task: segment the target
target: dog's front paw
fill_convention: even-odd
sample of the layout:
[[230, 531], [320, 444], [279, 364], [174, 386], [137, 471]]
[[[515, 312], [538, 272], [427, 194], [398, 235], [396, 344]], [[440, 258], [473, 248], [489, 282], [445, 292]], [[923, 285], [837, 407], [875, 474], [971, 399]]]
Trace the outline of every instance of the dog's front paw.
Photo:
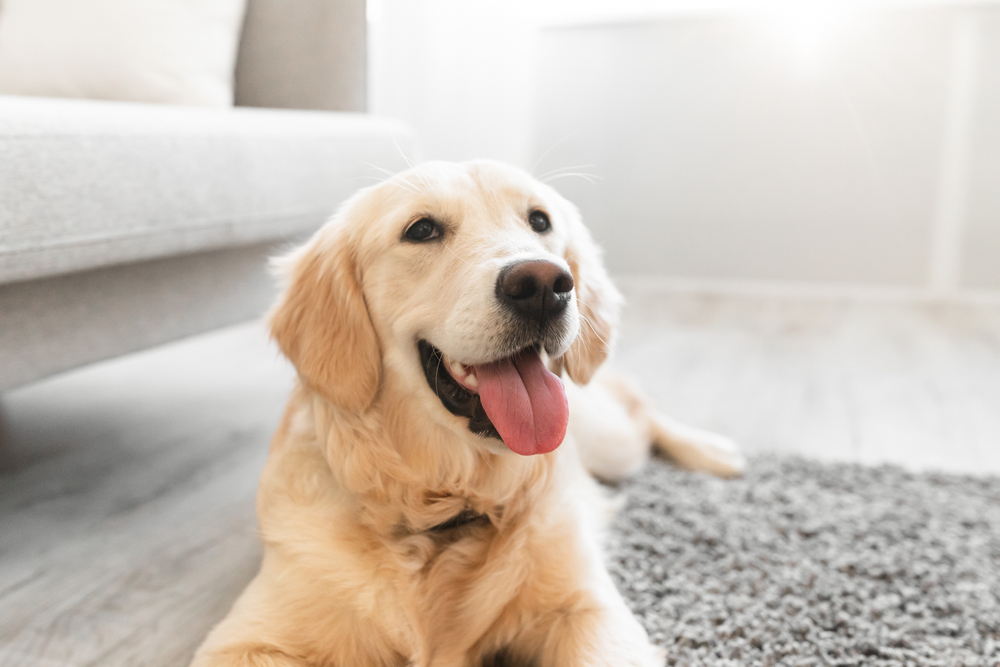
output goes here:
[[664, 648], [647, 644], [641, 647], [636, 647], [636, 650], [625, 659], [617, 658], [610, 661], [601, 663], [602, 667], [616, 667], [619, 665], [626, 665], [629, 667], [664, 667], [667, 659], [667, 653]]
[[614, 642], [599, 648], [592, 660], [585, 663], [596, 667], [664, 667], [667, 659], [667, 653], [665, 649], [654, 645], [644, 638], [640, 639], [633, 636], [631, 641], [624, 643]]

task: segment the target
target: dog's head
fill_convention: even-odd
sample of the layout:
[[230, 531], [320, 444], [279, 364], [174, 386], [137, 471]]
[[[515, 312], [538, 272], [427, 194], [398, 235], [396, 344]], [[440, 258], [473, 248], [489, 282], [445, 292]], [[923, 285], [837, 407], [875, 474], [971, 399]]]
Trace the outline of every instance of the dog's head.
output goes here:
[[602, 265], [599, 252], [573, 206], [550, 188], [512, 166], [480, 161], [462, 164], [428, 163], [357, 194], [307, 244], [283, 260], [287, 286], [270, 318], [272, 334], [306, 385], [344, 411], [362, 413], [375, 405], [415, 402], [437, 423], [497, 452], [508, 448], [523, 455], [551, 451], [563, 441], [568, 414], [560, 376], [564, 370], [574, 382], [585, 384], [608, 354], [620, 299]]

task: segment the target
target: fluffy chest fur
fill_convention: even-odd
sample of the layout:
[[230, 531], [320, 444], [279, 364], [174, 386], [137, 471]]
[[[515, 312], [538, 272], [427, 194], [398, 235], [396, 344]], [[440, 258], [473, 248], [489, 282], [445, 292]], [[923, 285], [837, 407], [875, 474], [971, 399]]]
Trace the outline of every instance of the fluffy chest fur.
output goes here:
[[[594, 565], [565, 550], [566, 541], [577, 542], [593, 528], [584, 517], [602, 513], [584, 504], [601, 504], [601, 494], [574, 462], [572, 446], [547, 455], [525, 458], [521, 466], [502, 466], [492, 454], [469, 456], [463, 448], [428, 448], [434, 432], [415, 433], [405, 418], [384, 419], [376, 406], [364, 419], [353, 419], [304, 387], [298, 389], [275, 436], [261, 481], [259, 513], [262, 535], [268, 547], [268, 570], [278, 571], [285, 589], [330, 587], [320, 611], [313, 606], [310, 624], [323, 624], [323, 619], [369, 627], [371, 636], [391, 638], [392, 651], [400, 656], [503, 649], [518, 633], [522, 621], [538, 613], [537, 600], [563, 590], [562, 583]], [[480, 517], [456, 527], [442, 526], [465, 511]], [[413, 452], [440, 451], [441, 456], [412, 461]], [[589, 554], [596, 559], [596, 536], [584, 538]], [[580, 482], [592, 493], [579, 494]], [[293, 623], [307, 622], [296, 613]], [[578, 489], [575, 495], [564, 493], [567, 488]], [[579, 602], [565, 599], [558, 606]]]

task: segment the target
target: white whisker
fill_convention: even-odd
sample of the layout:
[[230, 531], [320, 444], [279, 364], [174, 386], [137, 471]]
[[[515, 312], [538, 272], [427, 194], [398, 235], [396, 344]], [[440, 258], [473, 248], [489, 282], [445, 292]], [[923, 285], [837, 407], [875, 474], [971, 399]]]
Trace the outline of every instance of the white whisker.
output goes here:
[[[397, 179], [405, 183], [410, 186], [409, 191], [415, 194], [424, 195], [423, 191], [411, 182], [397, 173], [367, 162], [365, 162], [366, 165], [383, 173], [388, 175], [390, 179]], [[395, 185], [399, 186], [399, 183], [387, 179], [383, 182], [389, 182]]]
[[440, 372], [441, 365], [443, 364], [443, 356], [438, 355], [438, 365], [435, 371], [435, 385], [434, 389], [436, 395], [440, 396], [439, 386], [438, 385], [439, 381], [438, 379]]
[[385, 184], [395, 186], [414, 194], [421, 194], [415, 190], [410, 187], [407, 187], [398, 182], [394, 181], [386, 180], [388, 181], [384, 181]]
[[413, 168], [417, 165], [409, 158], [401, 148], [394, 135], [390, 137], [401, 156], [409, 167]]
[[362, 163], [371, 168], [386, 174], [389, 178], [394, 177], [398, 174], [397, 173], [385, 168], [381, 167], [369, 162], [364, 162]]
[[[578, 313], [582, 322], [586, 323], [591, 329], [595, 337], [608, 349], [611, 347], [608, 341], [603, 338], [598, 331], [592, 320], [584, 313], [582, 308], [578, 308]], [[587, 304], [577, 297], [578, 304], [582, 306], [587, 306]]]
[[429, 180], [425, 178], [420, 168], [415, 165], [412, 168], [415, 174], [420, 180], [423, 184], [429, 188], [433, 188], [433, 186]]
[[416, 163], [406, 155], [396, 140], [395, 136], [392, 136], [391, 138], [399, 153], [406, 163], [414, 172], [416, 176], [420, 179], [423, 184], [429, 188], [433, 185], [424, 177]]
[[595, 167], [595, 164], [583, 164], [579, 165], [567, 166], [550, 171], [537, 177], [540, 180], [553, 176], [561, 172], [568, 172], [572, 170], [586, 169]]
[[544, 179], [538, 179], [545, 183], [549, 183], [560, 178], [567, 177], [579, 177], [593, 185], [596, 184], [593, 179], [598, 179], [603, 180], [602, 177], [593, 174], [572, 172], [568, 173], [557, 174]]
[[442, 241], [442, 245], [452, 254], [459, 260], [468, 265], [475, 267], [476, 265], [457, 254], [452, 248]]
[[529, 171], [533, 176], [535, 170], [548, 154], [558, 146], [565, 141], [575, 136], [575, 133], [570, 133], [572, 134], [566, 136], [561, 139], [557, 140], [552, 146], [543, 153]]

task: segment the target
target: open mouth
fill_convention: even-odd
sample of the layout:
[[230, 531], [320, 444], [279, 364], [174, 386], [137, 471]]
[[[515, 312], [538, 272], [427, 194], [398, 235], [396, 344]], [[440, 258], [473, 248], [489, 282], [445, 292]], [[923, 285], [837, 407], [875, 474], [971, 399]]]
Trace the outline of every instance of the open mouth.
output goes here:
[[464, 365], [452, 359], [425, 340], [418, 340], [418, 349], [427, 382], [444, 406], [454, 415], [469, 418], [469, 429], [480, 436], [500, 439], [513, 452], [524, 455], [547, 453], [559, 446], [564, 439], [568, 422], [568, 404], [561, 380], [547, 369], [535, 347], [527, 347], [511, 356], [480, 365]]
[[423, 339], [417, 341], [422, 366], [429, 385], [449, 412], [458, 416], [470, 418], [469, 429], [480, 436], [502, 439], [483, 408], [479, 395], [463, 387], [448, 371], [443, 353]]

